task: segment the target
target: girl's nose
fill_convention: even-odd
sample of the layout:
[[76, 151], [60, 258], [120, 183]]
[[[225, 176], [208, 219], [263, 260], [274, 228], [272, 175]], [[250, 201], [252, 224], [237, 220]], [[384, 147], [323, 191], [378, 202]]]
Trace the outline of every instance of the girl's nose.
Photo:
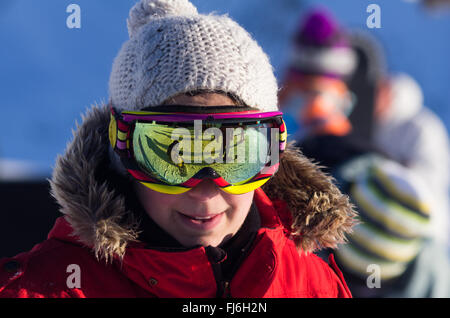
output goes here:
[[212, 179], [208, 178], [206, 178], [193, 188], [187, 192], [187, 195], [193, 199], [200, 201], [206, 201], [214, 197], [220, 193], [220, 188], [216, 185]]

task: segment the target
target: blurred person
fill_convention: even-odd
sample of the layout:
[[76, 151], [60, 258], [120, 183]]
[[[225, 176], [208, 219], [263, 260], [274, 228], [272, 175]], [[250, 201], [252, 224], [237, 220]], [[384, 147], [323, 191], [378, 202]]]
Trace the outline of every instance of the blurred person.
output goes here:
[[450, 189], [450, 145], [447, 131], [443, 123], [435, 113], [423, 105], [423, 93], [418, 83], [410, 76], [406, 74], [397, 74], [384, 79], [379, 91], [376, 102], [374, 140], [375, 144], [392, 158], [413, 170], [424, 179], [434, 194], [433, 207], [434, 211], [432, 221], [435, 236], [441, 242], [450, 246], [450, 207], [449, 203]]
[[[293, 136], [296, 140], [312, 139], [304, 142], [304, 151], [316, 153], [325, 149], [339, 150], [340, 155], [334, 154], [325, 161], [323, 165], [334, 165], [336, 160], [343, 161], [347, 156], [352, 157], [357, 149], [380, 152], [385, 156], [408, 166], [426, 179], [434, 193], [432, 221], [435, 236], [442, 242], [449, 243], [449, 180], [450, 176], [449, 143], [445, 127], [436, 115], [422, 105], [423, 97], [420, 88], [413, 79], [405, 75], [393, 76], [391, 81], [387, 73], [383, 51], [378, 42], [367, 33], [359, 31], [347, 32], [340, 27], [330, 12], [323, 8], [308, 13], [294, 37], [294, 51], [280, 95], [280, 106], [293, 114], [302, 132]], [[301, 96], [293, 98], [294, 103], [289, 99], [296, 95]]]
[[[378, 47], [361, 33], [354, 33], [346, 37], [347, 49], [355, 59], [353, 68], [347, 73], [332, 73], [338, 66], [325, 68], [325, 63], [313, 68], [311, 63], [306, 66], [291, 63], [284, 89], [280, 93], [280, 101], [286, 101], [293, 92], [301, 94], [303, 103], [296, 105], [300, 126], [305, 127], [307, 133], [298, 139], [298, 145], [304, 155], [320, 164], [323, 170], [335, 177], [341, 190], [349, 195], [360, 215], [360, 222], [349, 237], [349, 243], [334, 252], [355, 297], [448, 297], [450, 284], [448, 255], [445, 250], [434, 238], [430, 220], [434, 215], [433, 203], [435, 199], [422, 176], [391, 156], [372, 140], [376, 120], [374, 113], [385, 95], [382, 79], [384, 74], [383, 62], [378, 50], [369, 50]], [[321, 41], [323, 35], [317, 37], [315, 50], [304, 49], [305, 61], [316, 59], [315, 54], [334, 50], [332, 39], [340, 38], [335, 34], [346, 34], [329, 25], [337, 25], [329, 16], [320, 12], [314, 12], [308, 16], [300, 32], [301, 38], [305, 38], [310, 25], [314, 25], [316, 30], [329, 30], [329, 42]], [[368, 271], [373, 263], [380, 269], [381, 288], [371, 288], [367, 285]], [[330, 91], [335, 98], [324, 98]], [[334, 63], [339, 64], [339, 60], [334, 58]], [[327, 45], [318, 46], [319, 42]], [[323, 253], [327, 258], [329, 253]]]
[[[350, 117], [358, 111], [370, 115], [371, 119], [365, 120], [365, 124], [371, 127], [371, 132], [366, 140], [372, 143], [387, 156], [415, 170], [424, 177], [437, 194], [445, 192], [448, 197], [448, 191], [450, 174], [449, 169], [449, 141], [445, 126], [436, 114], [422, 104], [424, 99], [420, 86], [411, 76], [404, 74], [389, 75], [386, 70], [384, 53], [377, 40], [365, 32], [351, 32], [350, 39], [353, 49], [358, 52], [359, 60], [358, 66], [353, 74], [346, 79], [349, 89], [354, 92], [358, 100], [371, 98], [373, 102], [358, 103]], [[350, 118], [351, 123], [355, 126], [355, 120]], [[444, 211], [441, 207], [440, 212]]]
[[[334, 177], [341, 191], [349, 195], [351, 201], [357, 209], [361, 223], [354, 227], [354, 232], [348, 235], [349, 243], [336, 249], [335, 253], [338, 264], [342, 269], [354, 297], [450, 297], [450, 263], [447, 248], [436, 239], [435, 230], [429, 220], [434, 220], [436, 194], [431, 191], [425, 179], [414, 170], [393, 160], [374, 144], [361, 142], [356, 138], [327, 134], [320, 134], [301, 140], [297, 145], [305, 156], [322, 166], [323, 171]], [[381, 288], [371, 288], [367, 283], [373, 263], [379, 269]], [[318, 252], [326, 258], [330, 256], [328, 252]]]
[[[319, 7], [308, 12], [300, 24], [293, 38], [292, 51], [286, 74], [283, 79], [279, 96], [280, 108], [292, 117], [300, 130], [299, 133], [292, 132], [296, 140], [317, 132], [324, 133], [328, 131], [338, 135], [347, 135], [352, 129], [348, 117], [353, 110], [355, 101], [344, 80], [348, 76], [354, 72], [357, 61], [357, 56], [350, 46], [348, 36], [342, 29], [329, 11], [323, 7]], [[341, 107], [334, 107], [337, 103]]]
[[430, 224], [434, 211], [432, 207], [435, 196], [430, 190], [424, 179], [413, 170], [374, 152], [370, 152], [353, 158], [333, 168], [333, 176], [338, 180], [341, 190], [348, 193], [358, 212], [360, 222], [349, 237], [349, 243], [340, 247], [333, 252], [355, 297], [400, 298], [432, 298], [450, 297], [450, 260], [446, 248], [433, 237], [434, 230]]
[[[310, 11], [302, 18], [298, 29], [293, 37], [293, 50], [279, 96], [281, 110], [293, 113], [302, 131], [302, 134], [294, 134], [293, 138], [302, 143], [304, 153], [317, 153], [324, 161], [320, 163], [326, 166], [332, 166], [358, 154], [374, 150], [366, 132], [371, 125], [372, 117], [367, 110], [362, 112], [360, 102], [364, 101], [364, 108], [370, 108], [366, 95], [372, 96], [367, 91], [366, 87], [372, 80], [372, 70], [368, 66], [374, 63], [368, 63], [369, 58], [362, 50], [354, 48], [353, 37], [340, 26], [332, 14], [323, 6]], [[353, 82], [364, 83], [364, 87], [349, 87]], [[325, 155], [328, 151], [332, 156]]]
[[[423, 105], [423, 96], [421, 88], [413, 78], [406, 74], [390, 75], [386, 70], [384, 53], [378, 42], [371, 36], [364, 32], [352, 32], [351, 37], [352, 47], [357, 51], [361, 61], [355, 72], [347, 81], [350, 88], [356, 95], [359, 101], [372, 99], [373, 102], [358, 103], [353, 114], [357, 111], [369, 114], [373, 119], [364, 121], [371, 127], [370, 133], [365, 139], [372, 144], [385, 155], [415, 170], [417, 174], [421, 175], [432, 189], [435, 197], [432, 206], [433, 211], [431, 222], [434, 229], [433, 233], [438, 240], [448, 245], [450, 232], [449, 207], [449, 144], [447, 132], [441, 120], [428, 108]], [[354, 120], [349, 118], [354, 125]]]
[[[297, 145], [305, 156], [323, 166], [322, 170], [334, 176], [341, 191], [348, 194], [352, 202], [356, 206], [361, 222], [348, 237], [349, 243], [337, 249], [334, 253], [341, 268], [355, 297], [450, 297], [450, 264], [447, 250], [435, 237], [436, 227], [429, 222], [437, 219], [434, 214], [438, 212], [435, 203], [438, 197], [427, 183], [425, 178], [415, 170], [392, 158], [373, 142], [368, 142], [349, 131], [347, 135], [341, 135], [338, 130], [328, 129], [315, 129], [314, 133], [300, 140]], [[367, 284], [368, 270], [373, 263], [378, 267], [380, 272], [381, 288], [370, 288]], [[335, 107], [339, 109], [341, 104], [336, 102]], [[324, 252], [325, 258], [330, 255]]]
[[[345, 234], [353, 227], [355, 214], [348, 200], [318, 168], [290, 146], [286, 147], [286, 131], [277, 104], [277, 83], [267, 56], [247, 32], [227, 16], [203, 15], [188, 1], [142, 0], [131, 9], [128, 24], [130, 38], [122, 47], [114, 62], [110, 79], [110, 103], [89, 111], [64, 154], [58, 158], [51, 181], [52, 192], [64, 215], [57, 220], [47, 240], [25, 253], [0, 261], [0, 297], [335, 297], [352, 297], [331, 255], [328, 264], [310, 252], [343, 243]], [[261, 146], [280, 154], [281, 160], [256, 165], [248, 160], [240, 163], [202, 161], [193, 164], [185, 159], [198, 154], [196, 150], [174, 157], [172, 151], [178, 145], [168, 136], [181, 127], [191, 132], [196, 120], [206, 119], [209, 127], [241, 127], [240, 139], [250, 152]], [[255, 143], [251, 143], [252, 128], [271, 127], [277, 131], [276, 138], [260, 136]], [[68, 268], [75, 265], [80, 269], [81, 281], [68, 285]], [[223, 138], [219, 145], [222, 149], [226, 146]]]

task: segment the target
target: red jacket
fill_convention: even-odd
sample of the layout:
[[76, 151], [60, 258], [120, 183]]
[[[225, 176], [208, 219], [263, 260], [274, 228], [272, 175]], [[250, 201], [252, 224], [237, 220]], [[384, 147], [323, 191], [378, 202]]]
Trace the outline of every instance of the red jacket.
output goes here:
[[260, 215], [261, 225], [251, 248], [230, 282], [216, 282], [214, 269], [218, 265], [211, 263], [204, 247], [176, 252], [171, 252], [145, 248], [137, 234], [136, 222], [132, 221], [127, 201], [131, 197], [123, 180], [118, 180], [109, 168], [108, 152], [109, 146], [108, 135], [109, 111], [107, 107], [93, 109], [88, 113], [64, 155], [58, 158], [51, 181], [52, 194], [56, 198], [64, 216], [58, 219], [47, 240], [36, 246], [30, 251], [9, 259], [0, 260], [0, 297], [217, 297], [219, 287], [226, 286], [224, 296], [239, 297], [351, 297], [350, 293], [333, 259], [329, 260], [330, 266], [312, 253], [314, 249], [327, 247], [334, 248], [344, 241], [344, 237], [354, 224], [354, 213], [348, 200], [316, 166], [294, 149], [288, 147], [281, 158], [280, 168], [274, 177], [255, 193], [254, 201]]
[[[96, 259], [90, 248], [78, 242], [77, 237], [71, 236], [72, 228], [62, 216], [57, 220], [46, 241], [35, 246], [31, 251], [0, 262], [0, 297], [188, 297], [215, 297], [217, 287], [211, 264], [203, 247], [181, 252], [166, 252], [142, 248], [138, 242], [128, 247], [123, 262], [116, 258], [110, 265]], [[281, 201], [272, 203], [262, 191], [258, 190], [255, 195], [255, 202], [260, 212], [262, 226], [251, 251], [229, 284], [228, 297], [275, 297], [279, 298], [296, 297], [351, 297], [341, 273], [331, 257], [329, 265], [313, 254], [299, 253], [282, 222], [289, 212]], [[75, 264], [79, 266], [80, 280], [80, 288], [70, 288], [71, 277], [75, 272], [68, 265]]]

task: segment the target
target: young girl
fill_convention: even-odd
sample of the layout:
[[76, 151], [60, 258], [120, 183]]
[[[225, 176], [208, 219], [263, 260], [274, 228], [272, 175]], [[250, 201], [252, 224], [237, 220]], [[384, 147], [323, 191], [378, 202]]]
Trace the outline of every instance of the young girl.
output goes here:
[[332, 257], [327, 264], [310, 252], [325, 247], [333, 247], [342, 242], [354, 223], [354, 213], [348, 201], [319, 169], [286, 143], [285, 127], [277, 107], [277, 84], [268, 58], [247, 32], [226, 16], [202, 15], [186, 0], [143, 0], [132, 8], [128, 22], [130, 38], [123, 46], [114, 63], [110, 81], [110, 104], [102, 107], [95, 107], [87, 114], [64, 155], [58, 158], [51, 182], [52, 191], [64, 215], [58, 219], [47, 240], [25, 253], [0, 261], [0, 297], [352, 297]]

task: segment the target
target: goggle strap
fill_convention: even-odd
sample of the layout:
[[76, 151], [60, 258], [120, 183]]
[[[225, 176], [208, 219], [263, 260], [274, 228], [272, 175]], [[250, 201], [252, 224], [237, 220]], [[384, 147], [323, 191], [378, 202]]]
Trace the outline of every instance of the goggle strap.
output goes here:
[[111, 106], [111, 120], [109, 128], [109, 136], [111, 144], [115, 152], [122, 158], [131, 158], [129, 139], [130, 133], [130, 125], [124, 121], [122, 119], [119, 113]]
[[161, 182], [156, 179], [151, 178], [146, 174], [138, 170], [134, 169], [127, 168], [127, 170], [133, 177], [139, 181], [155, 183], [162, 184]]

